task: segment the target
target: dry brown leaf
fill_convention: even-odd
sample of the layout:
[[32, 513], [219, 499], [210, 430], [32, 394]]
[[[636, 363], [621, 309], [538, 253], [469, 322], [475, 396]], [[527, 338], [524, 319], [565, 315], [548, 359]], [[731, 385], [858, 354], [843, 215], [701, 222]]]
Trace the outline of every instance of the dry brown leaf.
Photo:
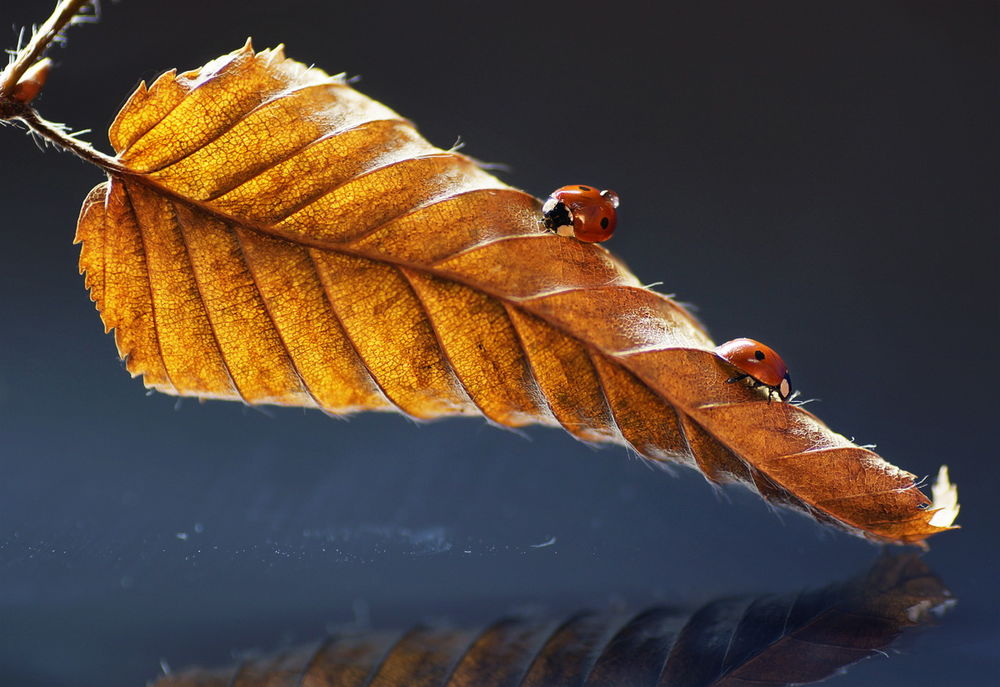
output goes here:
[[399, 114], [355, 91], [342, 79], [285, 58], [281, 49], [256, 53], [248, 46], [185, 74], [168, 73], [134, 93], [110, 128], [118, 163], [84, 203], [77, 234], [87, 286], [130, 371], [148, 386], [169, 394], [319, 408], [331, 414], [394, 409], [420, 419], [477, 414], [503, 426], [560, 425], [580, 440], [628, 445], [650, 460], [688, 465], [714, 483], [740, 482], [774, 504], [789, 506], [848, 531], [882, 542], [918, 543], [952, 523], [934, 511], [909, 474], [845, 439], [799, 406], [769, 401], [761, 391], [725, 382], [734, 372], [715, 353], [707, 333], [684, 308], [643, 285], [605, 248], [548, 233], [540, 224], [539, 200], [502, 183], [461, 154], [433, 147]]
[[580, 613], [561, 622], [516, 618], [502, 619], [483, 630], [419, 627], [408, 632], [334, 636], [318, 645], [247, 660], [232, 668], [214, 671], [191, 669], [161, 678], [151, 687], [268, 687], [272, 686], [339, 687], [368, 685], [386, 687], [509, 687], [576, 685], [583, 687], [644, 686], [725, 687], [802, 684], [823, 680], [868, 657], [884, 652], [904, 629], [932, 622], [932, 615], [955, 603], [949, 592], [917, 556], [882, 557], [868, 573], [848, 582], [804, 593], [730, 598], [710, 602], [692, 614], [658, 606], [634, 615]]

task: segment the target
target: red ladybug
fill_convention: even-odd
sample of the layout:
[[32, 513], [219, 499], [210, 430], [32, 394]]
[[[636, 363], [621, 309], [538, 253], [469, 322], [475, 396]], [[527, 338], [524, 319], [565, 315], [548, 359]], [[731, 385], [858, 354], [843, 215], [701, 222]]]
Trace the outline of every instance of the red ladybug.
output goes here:
[[586, 185], [568, 185], [553, 191], [542, 207], [544, 225], [549, 229], [563, 236], [571, 236], [581, 241], [591, 243], [607, 241], [612, 235], [616, 225], [616, 209], [619, 204], [619, 197], [614, 191], [597, 189]]
[[781, 401], [786, 401], [791, 393], [791, 381], [787, 366], [779, 355], [771, 348], [757, 341], [747, 338], [738, 338], [722, 344], [715, 349], [716, 353], [742, 373], [729, 379], [726, 383], [733, 383], [749, 377], [754, 380], [754, 387], [764, 386], [769, 389], [768, 398], [770, 403], [772, 393], [776, 393]]

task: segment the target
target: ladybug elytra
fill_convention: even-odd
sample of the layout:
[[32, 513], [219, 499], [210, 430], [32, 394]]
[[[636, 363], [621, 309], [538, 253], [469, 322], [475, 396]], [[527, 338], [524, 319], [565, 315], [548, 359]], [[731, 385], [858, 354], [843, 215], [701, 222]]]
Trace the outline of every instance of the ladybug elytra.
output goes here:
[[614, 233], [619, 196], [612, 190], [602, 190], [586, 185], [568, 185], [553, 191], [542, 207], [544, 225], [549, 229], [563, 236], [569, 236], [588, 243], [602, 242], [608, 240]]
[[787, 366], [779, 355], [771, 348], [757, 341], [747, 338], [738, 338], [721, 344], [714, 351], [741, 373], [729, 379], [726, 383], [733, 383], [749, 377], [754, 380], [754, 387], [763, 386], [769, 390], [768, 397], [770, 403], [772, 393], [777, 395], [781, 401], [786, 401], [791, 394], [791, 381]]

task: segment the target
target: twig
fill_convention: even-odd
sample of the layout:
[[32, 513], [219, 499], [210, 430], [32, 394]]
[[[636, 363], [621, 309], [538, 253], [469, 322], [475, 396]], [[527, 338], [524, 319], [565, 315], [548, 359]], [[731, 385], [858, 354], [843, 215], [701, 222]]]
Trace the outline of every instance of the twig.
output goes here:
[[[90, 3], [97, 9], [96, 0], [61, 0], [53, 11], [52, 15], [34, 32], [28, 44], [18, 50], [13, 60], [0, 75], [0, 123], [11, 121], [23, 121], [31, 132], [111, 173], [127, 173], [115, 159], [96, 150], [88, 143], [79, 139], [66, 126], [44, 120], [31, 105], [31, 100], [44, 83], [44, 73], [48, 68], [49, 61], [41, 59], [47, 47], [69, 25], [89, 17], [80, 13]], [[32, 94], [28, 95], [18, 90], [25, 85], [21, 83], [22, 78], [27, 82], [31, 80], [33, 67], [40, 72]]]
[[0, 97], [9, 96], [25, 72], [40, 59], [48, 46], [75, 18], [79, 18], [81, 12], [86, 5], [90, 4], [91, 0], [61, 0], [47, 20], [33, 34], [27, 45], [18, 51], [12, 63], [3, 71], [0, 86]]

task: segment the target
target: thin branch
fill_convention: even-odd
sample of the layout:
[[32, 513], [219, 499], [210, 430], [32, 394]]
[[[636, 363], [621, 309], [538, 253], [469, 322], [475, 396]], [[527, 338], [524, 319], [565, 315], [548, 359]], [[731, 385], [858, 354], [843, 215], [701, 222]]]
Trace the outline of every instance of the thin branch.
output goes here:
[[18, 51], [13, 61], [0, 75], [3, 79], [0, 83], [0, 96], [9, 96], [25, 72], [41, 58], [48, 45], [59, 36], [63, 29], [84, 15], [80, 14], [84, 7], [91, 3], [91, 0], [61, 0], [47, 20], [33, 34], [28, 44]]
[[[0, 124], [10, 121], [23, 121], [32, 133], [79, 157], [100, 167], [109, 173], [126, 174], [127, 170], [115, 159], [95, 149], [88, 143], [77, 138], [82, 132], [72, 133], [68, 127], [44, 120], [30, 104], [34, 94], [26, 95], [17, 91], [33, 78], [37, 78], [35, 93], [44, 83], [44, 74], [49, 62], [42, 57], [46, 49], [53, 40], [58, 40], [62, 31], [70, 24], [96, 19], [98, 8], [97, 0], [61, 0], [51, 15], [33, 34], [27, 45], [19, 48], [12, 61], [0, 75]], [[80, 14], [89, 5], [94, 8], [94, 15]], [[29, 70], [34, 69], [40, 73], [34, 77]]]

